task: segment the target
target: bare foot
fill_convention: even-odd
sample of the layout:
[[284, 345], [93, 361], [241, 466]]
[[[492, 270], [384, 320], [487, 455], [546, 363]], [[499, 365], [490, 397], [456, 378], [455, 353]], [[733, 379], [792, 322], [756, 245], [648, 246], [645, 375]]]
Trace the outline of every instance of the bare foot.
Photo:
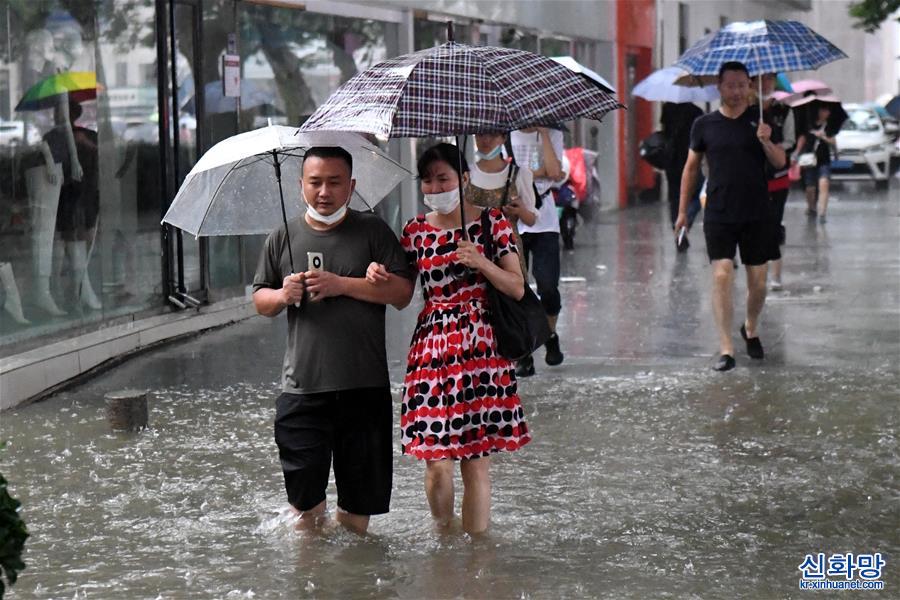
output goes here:
[[444, 535], [451, 535], [460, 533], [462, 530], [462, 526], [461, 519], [455, 515], [450, 518], [443, 520], [434, 519], [434, 530], [438, 533]]

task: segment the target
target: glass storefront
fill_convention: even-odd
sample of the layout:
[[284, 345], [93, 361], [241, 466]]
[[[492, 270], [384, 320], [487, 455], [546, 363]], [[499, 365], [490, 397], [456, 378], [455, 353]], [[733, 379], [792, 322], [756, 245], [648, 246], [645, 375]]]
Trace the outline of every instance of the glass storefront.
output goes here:
[[[264, 236], [196, 238], [158, 224], [181, 181], [202, 153], [224, 138], [269, 124], [299, 125], [341, 84], [360, 71], [402, 51], [432, 47], [446, 42], [446, 18], [415, 12], [411, 32], [403, 31], [401, 12], [339, 3], [314, 3], [316, 8], [292, 1], [170, 0], [158, 4], [155, 0], [0, 0], [0, 357], [141, 316], [168, 311], [185, 298], [206, 302], [243, 295], [253, 273]], [[455, 38], [462, 43], [502, 45], [550, 54], [569, 54], [572, 42], [505, 24], [474, 23], [455, 17]], [[241, 58], [241, 98], [224, 96], [222, 59], [229, 45]], [[398, 232], [408, 215], [402, 214], [399, 187], [375, 209]], [[376, 142], [399, 160], [403, 141]], [[299, 186], [287, 184], [288, 201], [300, 202]]]
[[160, 304], [159, 155], [154, 2], [45, 1], [0, 3], [0, 132], [0, 290], [3, 305], [0, 314], [0, 342], [5, 349], [28, 339], [74, 329], [142, 311]]

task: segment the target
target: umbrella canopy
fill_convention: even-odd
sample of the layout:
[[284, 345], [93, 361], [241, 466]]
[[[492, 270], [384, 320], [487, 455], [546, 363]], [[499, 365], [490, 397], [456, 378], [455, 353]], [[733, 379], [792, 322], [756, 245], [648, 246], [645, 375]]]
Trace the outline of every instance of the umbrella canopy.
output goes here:
[[97, 85], [95, 72], [62, 72], [46, 78], [29, 88], [16, 106], [14, 111], [33, 111], [51, 108], [57, 105], [60, 95], [67, 93], [70, 101], [79, 102], [96, 99]]
[[826, 104], [831, 110], [826, 125], [826, 132], [830, 135], [834, 135], [839, 131], [849, 116], [843, 107], [839, 98], [832, 94], [816, 94], [812, 92], [808, 92], [802, 95], [794, 95], [786, 100], [786, 104], [799, 111], [794, 113], [799, 117], [797, 122], [801, 129], [805, 129], [816, 118], [815, 107], [819, 104]]
[[781, 103], [785, 103], [785, 100], [789, 99], [793, 94], [786, 91], [777, 90], [773, 92], [772, 96], [774, 100]]
[[886, 103], [884, 107], [890, 115], [900, 120], [900, 95], [894, 97]]
[[828, 85], [821, 81], [812, 79], [805, 79], [791, 83], [794, 93], [799, 94], [803, 94], [807, 92], [811, 92], [824, 95], [832, 93], [832, 88]]
[[688, 87], [674, 84], [676, 80], [688, 74], [678, 67], [667, 67], [654, 72], [636, 85], [632, 91], [632, 95], [641, 97], [647, 100], [652, 101], [679, 103], [702, 103], [711, 102], [719, 99], [719, 92], [715, 85], [709, 85], [701, 87]]
[[794, 108], [806, 105], [816, 101], [831, 103], [840, 103], [839, 98], [833, 94], [829, 89], [824, 92], [819, 93], [813, 92], [808, 92], [800, 94], [792, 94], [783, 100], [783, 103]]
[[449, 42], [440, 46], [384, 61], [354, 76], [329, 97], [301, 127], [301, 131], [329, 130], [367, 132], [383, 137], [431, 137], [515, 130], [536, 125], [548, 126], [580, 117], [600, 119], [609, 111], [622, 107], [614, 97], [555, 60], [526, 51], [493, 47], [477, 47]]
[[[290, 194], [282, 212], [281, 178], [292, 183], [300, 180], [302, 159], [307, 149], [314, 146], [340, 146], [353, 156], [353, 175], [357, 182], [350, 207], [367, 210], [373, 207], [410, 173], [378, 148], [358, 135], [347, 133], [298, 133], [295, 127], [270, 126], [233, 136], [218, 143], [203, 155], [187, 176], [163, 219], [163, 223], [168, 223], [197, 236], [264, 234], [269, 233], [286, 221], [301, 215], [305, 210], [296, 194]], [[279, 178], [276, 166], [276, 160], [281, 174]]]
[[[707, 83], [714, 82], [722, 63], [737, 60], [746, 66], [751, 76], [768, 73], [814, 70], [826, 64], [847, 57], [845, 53], [804, 24], [794, 21], [779, 21], [762, 20], [758, 21], [730, 23], [718, 31], [706, 36], [691, 47], [674, 64]], [[694, 85], [689, 77], [682, 82], [686, 85]]]
[[776, 78], [776, 83], [775, 90], [781, 91], [789, 93], [793, 93], [795, 91], [791, 83], [787, 77], [784, 73], [777, 73]]
[[570, 70], [583, 76], [589, 81], [604, 91], [611, 94], [615, 94], [616, 90], [607, 80], [591, 69], [583, 65], [570, 56], [550, 57], [555, 61], [570, 69]]

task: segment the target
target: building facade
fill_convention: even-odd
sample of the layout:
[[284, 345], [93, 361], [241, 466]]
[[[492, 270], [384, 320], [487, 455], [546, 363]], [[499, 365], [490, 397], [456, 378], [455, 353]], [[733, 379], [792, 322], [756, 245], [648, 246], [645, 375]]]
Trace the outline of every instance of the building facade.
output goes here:
[[[0, 377], [0, 407], [12, 405], [144, 343], [121, 343], [140, 322], [166, 322], [171, 315], [191, 315], [232, 299], [244, 304], [264, 236], [194, 238], [159, 223], [184, 177], [202, 153], [223, 138], [267, 124], [300, 124], [346, 79], [385, 58], [444, 43], [447, 20], [454, 21], [457, 41], [522, 48], [549, 56], [570, 55], [615, 82], [622, 53], [616, 42], [616, 10], [625, 0], [594, 2], [399, 1], [191, 0], [43, 0], [36, 2], [0, 1], [0, 127]], [[619, 152], [626, 122], [616, 116], [602, 123], [585, 121], [568, 124], [567, 145], [583, 145], [599, 152], [604, 204], [619, 205]], [[376, 210], [396, 230], [420, 208], [418, 191], [412, 179], [396, 189]], [[227, 97], [223, 90], [223, 55], [240, 55], [241, 97]], [[418, 150], [416, 140], [390, 140], [383, 147], [409, 167]], [[85, 340], [107, 339], [103, 350], [85, 355]], [[61, 93], [61, 76], [79, 80], [70, 93]], [[634, 28], [653, 27], [652, 19], [631, 23]], [[288, 200], [299, 201], [299, 190], [293, 189]], [[51, 377], [54, 361], [65, 366]]]

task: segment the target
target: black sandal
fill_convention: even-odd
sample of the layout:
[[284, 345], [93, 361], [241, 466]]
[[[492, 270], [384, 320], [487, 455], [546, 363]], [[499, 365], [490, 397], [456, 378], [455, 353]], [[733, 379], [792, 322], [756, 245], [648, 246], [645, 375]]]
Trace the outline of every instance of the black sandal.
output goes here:
[[742, 324], [740, 331], [742, 338], [745, 339], [747, 352], [750, 357], [754, 359], [764, 359], [764, 350], [759, 337], [749, 338], [746, 331], [745, 324]]

